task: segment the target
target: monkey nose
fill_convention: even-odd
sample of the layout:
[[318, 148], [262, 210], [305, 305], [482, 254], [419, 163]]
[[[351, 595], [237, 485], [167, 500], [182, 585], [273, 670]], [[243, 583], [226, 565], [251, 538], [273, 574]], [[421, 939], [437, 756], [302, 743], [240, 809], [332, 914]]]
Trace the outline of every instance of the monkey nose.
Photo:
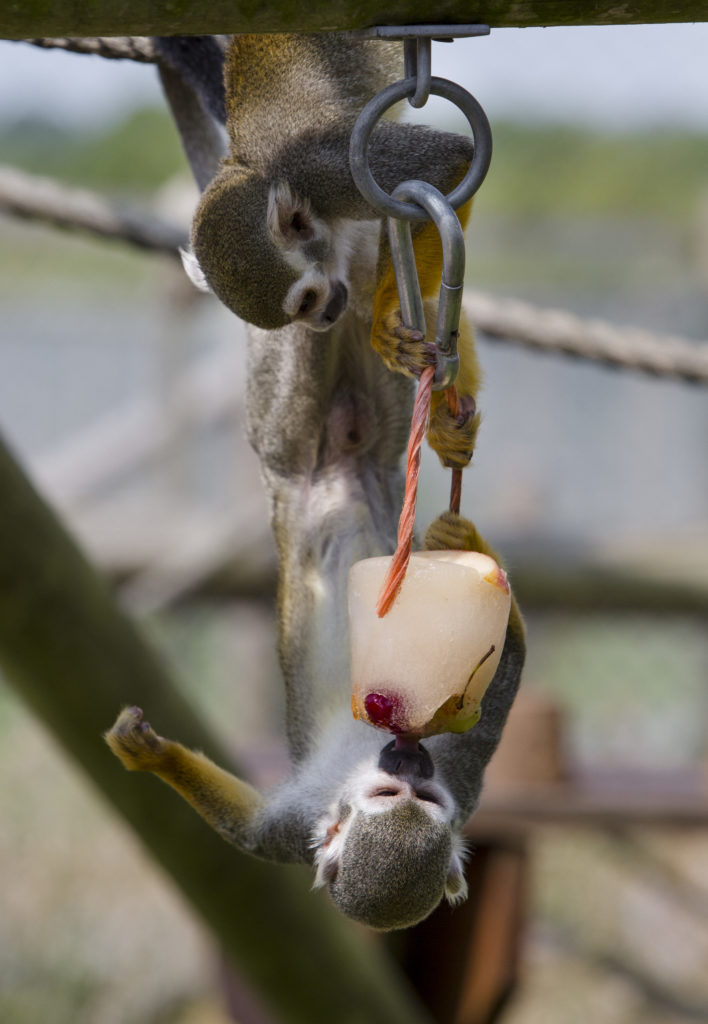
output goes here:
[[381, 750], [378, 765], [379, 769], [393, 775], [398, 776], [426, 779], [432, 778], [434, 774], [434, 765], [428, 750], [415, 740], [406, 740], [402, 737], [397, 737]]
[[347, 288], [341, 281], [337, 281], [334, 285], [330, 299], [321, 315], [321, 319], [324, 324], [331, 325], [335, 323], [346, 307], [348, 299], [348, 292]]

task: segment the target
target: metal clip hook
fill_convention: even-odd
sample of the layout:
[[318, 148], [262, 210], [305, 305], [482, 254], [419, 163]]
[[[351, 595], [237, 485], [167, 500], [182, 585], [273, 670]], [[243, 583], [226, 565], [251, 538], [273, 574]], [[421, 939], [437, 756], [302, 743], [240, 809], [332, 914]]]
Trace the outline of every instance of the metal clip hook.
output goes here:
[[[443, 194], [431, 184], [416, 179], [399, 184], [392, 194], [395, 199], [416, 203], [425, 210], [437, 227], [442, 242], [443, 265], [437, 317], [435, 343], [437, 353], [434, 390], [447, 389], [455, 380], [459, 367], [457, 347], [465, 265], [465, 249], [462, 228], [453, 208]], [[426, 323], [411, 234], [411, 222], [388, 216], [387, 223], [392, 259], [399, 295], [404, 325], [426, 333]]]

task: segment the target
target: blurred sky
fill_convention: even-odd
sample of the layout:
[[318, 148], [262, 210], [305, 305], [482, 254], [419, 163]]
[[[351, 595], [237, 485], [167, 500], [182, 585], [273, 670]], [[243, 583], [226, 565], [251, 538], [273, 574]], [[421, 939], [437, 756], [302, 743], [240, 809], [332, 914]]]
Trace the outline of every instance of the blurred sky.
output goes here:
[[[435, 46], [432, 73], [459, 81], [476, 94], [492, 119], [501, 117], [536, 118], [574, 122], [620, 131], [635, 125], [691, 127], [708, 130], [708, 24], [686, 25], [526, 29], [496, 29], [489, 37]], [[153, 67], [39, 50], [24, 44], [2, 42], [0, 46], [0, 123], [39, 113], [66, 122], [92, 124], [119, 116], [128, 108], [145, 101], [161, 102]]]

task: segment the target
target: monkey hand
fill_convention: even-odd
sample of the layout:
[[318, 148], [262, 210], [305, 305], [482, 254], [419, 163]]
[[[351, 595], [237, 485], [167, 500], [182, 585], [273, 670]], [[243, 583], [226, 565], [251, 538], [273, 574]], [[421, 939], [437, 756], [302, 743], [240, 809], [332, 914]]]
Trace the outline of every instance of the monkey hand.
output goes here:
[[424, 549], [429, 550], [442, 550], [440, 549], [479, 551], [492, 557], [498, 561], [498, 557], [481, 536], [472, 522], [457, 513], [446, 511], [436, 518], [429, 527], [426, 533], [424, 541]]
[[423, 333], [404, 324], [400, 308], [393, 308], [384, 313], [376, 322], [371, 337], [372, 346], [378, 353], [389, 370], [418, 378], [426, 367], [435, 363], [436, 352], [434, 343], [425, 342]]
[[459, 410], [457, 415], [453, 416], [443, 393], [437, 392], [433, 397], [427, 436], [428, 443], [438, 455], [444, 467], [464, 469], [468, 464], [473, 454], [480, 416], [476, 411], [476, 405], [473, 397], [460, 395], [458, 401]]
[[105, 735], [105, 739], [112, 752], [118, 757], [126, 769], [137, 771], [155, 771], [161, 764], [167, 751], [168, 741], [157, 735], [149, 724], [143, 721], [143, 711], [135, 706], [123, 708], [113, 727]]

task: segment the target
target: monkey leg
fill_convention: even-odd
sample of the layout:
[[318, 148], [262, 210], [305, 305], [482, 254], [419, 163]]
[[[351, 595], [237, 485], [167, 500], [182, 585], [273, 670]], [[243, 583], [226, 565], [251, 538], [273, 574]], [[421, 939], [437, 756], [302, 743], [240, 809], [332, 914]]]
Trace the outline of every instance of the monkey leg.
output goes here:
[[[525, 658], [526, 647], [524, 624], [512, 591], [510, 614], [499, 665], [482, 700], [480, 720], [469, 732], [458, 735], [448, 734], [430, 739], [436, 741], [433, 756], [442, 773], [447, 779], [460, 811], [460, 823], [464, 822], [477, 806], [482, 786], [484, 771], [500, 740], [507, 716], [519, 686]], [[426, 534], [425, 549], [477, 550], [499, 560], [495, 552], [480, 535], [473, 523], [454, 513], [446, 512], [434, 521]]]
[[137, 707], [127, 707], [122, 710], [115, 724], [104, 737], [111, 750], [129, 771], [148, 771], [158, 776], [187, 800], [208, 823], [228, 841], [244, 849], [251, 849], [254, 844], [256, 818], [264, 804], [264, 799], [256, 789], [220, 768], [202, 753], [189, 750], [180, 744], [157, 735], [148, 723], [143, 721], [143, 711]]
[[458, 351], [460, 358], [460, 367], [455, 384], [458, 392], [459, 410], [456, 416], [451, 414], [445, 393], [440, 391], [433, 392], [427, 438], [429, 444], [438, 455], [444, 467], [462, 469], [467, 466], [473, 454], [481, 417], [476, 408], [476, 398], [481, 380], [481, 371], [477, 357], [472, 328], [463, 313], [460, 322], [458, 341]]

